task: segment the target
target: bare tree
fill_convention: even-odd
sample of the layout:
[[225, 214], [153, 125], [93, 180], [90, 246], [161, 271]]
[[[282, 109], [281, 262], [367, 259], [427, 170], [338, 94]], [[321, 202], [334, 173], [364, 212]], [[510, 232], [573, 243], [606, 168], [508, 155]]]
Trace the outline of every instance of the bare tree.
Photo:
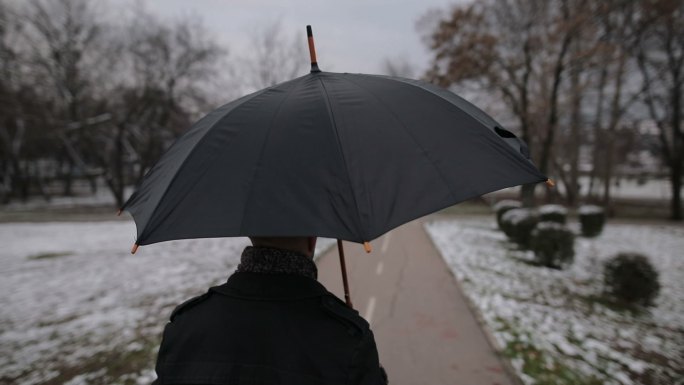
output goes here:
[[409, 78], [413, 77], [415, 73], [415, 69], [412, 63], [410, 63], [408, 59], [404, 57], [395, 57], [393, 58], [385, 58], [383, 61], [383, 68], [382, 72], [388, 75], [393, 76]]
[[2, 119], [0, 123], [0, 176], [0, 197], [3, 202], [7, 202], [14, 189], [14, 185], [20, 170], [19, 164], [21, 151], [24, 140], [24, 124], [16, 127], [9, 127], [16, 118], [16, 106], [14, 102], [16, 96], [18, 64], [17, 55], [11, 36], [17, 27], [12, 18], [8, 7], [3, 0], [0, 4], [0, 69], [2, 76], [0, 76], [0, 108]]
[[105, 171], [105, 180], [119, 206], [123, 205], [125, 185], [139, 181], [177, 136], [191, 125], [193, 118], [200, 112], [215, 106], [206, 96], [202, 87], [217, 76], [217, 62], [227, 51], [208, 35], [197, 19], [185, 19], [172, 24], [164, 23], [141, 11], [127, 27], [122, 37], [122, 60], [120, 69], [125, 75], [120, 79], [121, 83], [108, 94], [108, 106], [112, 120], [98, 129], [94, 147], [101, 149], [97, 154], [96, 161]]
[[635, 46], [636, 57], [643, 82], [643, 101], [647, 108], [651, 119], [657, 127], [663, 162], [669, 170], [672, 191], [671, 210], [671, 219], [680, 221], [683, 219], [681, 198], [682, 182], [684, 171], [684, 132], [682, 128], [684, 101], [684, 3], [676, 0], [643, 0], [640, 4], [639, 34]]
[[[175, 23], [164, 23], [137, 8], [135, 15], [113, 21], [99, 18], [105, 5], [84, 0], [32, 0], [17, 8], [16, 15], [21, 22], [21, 39], [14, 45], [6, 44], [9, 31], [4, 12], [0, 12], [0, 63], [7, 76], [0, 80], [0, 97], [13, 101], [0, 107], [10, 119], [0, 122], [0, 142], [3, 185], [26, 186], [25, 169], [32, 168], [31, 156], [67, 165], [66, 169], [60, 166], [65, 195], [72, 192], [72, 178], [89, 176], [94, 186], [95, 176], [103, 176], [118, 205], [123, 204], [125, 186], [138, 181], [182, 130], [187, 129], [198, 114], [216, 106], [204, 91], [205, 85], [215, 81], [219, 60], [226, 51], [208, 35], [198, 19], [185, 19]], [[29, 136], [33, 139], [29, 147], [23, 139]], [[35, 138], [48, 138], [51, 142], [46, 144]], [[21, 82], [15, 81], [17, 72], [22, 75]], [[23, 71], [8, 71], [13, 65]]]
[[67, 169], [63, 171], [64, 195], [72, 194], [72, 177], [77, 167], [81, 173], [89, 176], [88, 161], [84, 159], [82, 151], [87, 133], [81, 121], [98, 114], [97, 107], [90, 96], [96, 94], [96, 79], [94, 69], [98, 68], [98, 64], [104, 61], [104, 53], [98, 49], [101, 45], [103, 25], [92, 2], [84, 0], [32, 0], [27, 3], [23, 13], [24, 35], [30, 54], [29, 62], [36, 77], [36, 86], [49, 101], [52, 108], [52, 122], [46, 122], [53, 130], [52, 134], [62, 142], [61, 160], [67, 164]]
[[591, 191], [595, 175], [603, 180], [602, 204], [611, 207], [611, 188], [616, 167], [624, 159], [625, 151], [624, 146], [628, 144], [633, 133], [630, 132], [632, 124], [627, 120], [635, 118], [626, 114], [637, 100], [639, 91], [633, 76], [635, 62], [625, 44], [634, 38], [634, 23], [633, 16], [635, 12], [634, 2], [615, 1], [600, 2], [596, 12], [597, 16], [598, 34], [593, 41], [592, 64], [594, 71], [594, 81], [597, 97], [593, 100], [595, 107], [593, 121], [594, 131], [593, 136], [595, 141], [593, 154], [594, 166], [591, 174], [589, 191]]
[[40, 169], [34, 164], [36, 160], [48, 153], [53, 145], [41, 124], [46, 118], [45, 110], [48, 106], [25, 64], [27, 60], [26, 53], [21, 50], [22, 37], [20, 32], [22, 27], [17, 17], [17, 10], [4, 2], [0, 2], [0, 155], [0, 201], [6, 204], [13, 196], [27, 199], [32, 182], [38, 187], [43, 195], [47, 197], [40, 174]]
[[[427, 74], [428, 79], [444, 86], [470, 81], [480, 82], [482, 89], [497, 93], [518, 122], [518, 131], [530, 147], [533, 158], [543, 173], [551, 172], [553, 165], [552, 152], [561, 120], [562, 88], [568, 76], [568, 64], [571, 60], [571, 45], [580, 30], [587, 15], [582, 8], [588, 3], [584, 0], [559, 0], [555, 1], [527, 0], [488, 0], [455, 7], [449, 18], [441, 22], [431, 36], [431, 48], [435, 53], [431, 70]], [[523, 201], [527, 206], [533, 203], [535, 185], [527, 185], [522, 188]]]
[[258, 30], [253, 34], [250, 46], [251, 50], [238, 61], [239, 65], [236, 69], [244, 80], [244, 86], [251, 91], [275, 85], [279, 83], [308, 73], [308, 54], [306, 50], [306, 40], [302, 39], [300, 33], [289, 34], [284, 31], [280, 22], [276, 21]]

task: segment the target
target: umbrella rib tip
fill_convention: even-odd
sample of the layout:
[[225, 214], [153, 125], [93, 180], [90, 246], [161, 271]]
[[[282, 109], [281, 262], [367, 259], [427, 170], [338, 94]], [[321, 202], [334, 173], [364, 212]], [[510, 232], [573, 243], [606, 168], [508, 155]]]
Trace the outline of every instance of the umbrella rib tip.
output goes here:
[[136, 242], [131, 249], [131, 254], [135, 254], [137, 251], [139, 246]]
[[365, 249], [366, 253], [370, 253], [372, 250], [372, 248], [369, 242], [368, 243], [367, 241], [363, 243], [364, 251]]
[[555, 182], [551, 179], [549, 177], [546, 181], [546, 183], [549, 187], [553, 187], [555, 186]]

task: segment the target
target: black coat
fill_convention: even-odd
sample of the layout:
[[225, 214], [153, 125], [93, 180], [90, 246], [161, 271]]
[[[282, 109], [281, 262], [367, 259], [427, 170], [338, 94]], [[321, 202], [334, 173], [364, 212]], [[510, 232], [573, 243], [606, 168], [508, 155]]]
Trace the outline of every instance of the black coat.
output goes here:
[[292, 274], [265, 274], [245, 272], [235, 272], [224, 285], [211, 288], [208, 292], [177, 307], [165, 328], [156, 366], [158, 378], [154, 384], [162, 384], [309, 385], [378, 385], [387, 383], [387, 377], [379, 362], [374, 336], [366, 321], [313, 278]]

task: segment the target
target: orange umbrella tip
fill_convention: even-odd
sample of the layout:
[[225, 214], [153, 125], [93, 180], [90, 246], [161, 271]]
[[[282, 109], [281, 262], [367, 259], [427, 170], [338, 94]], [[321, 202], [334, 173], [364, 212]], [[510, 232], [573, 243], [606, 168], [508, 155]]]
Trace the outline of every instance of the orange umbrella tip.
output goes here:
[[369, 242], [368, 243], [367, 241], [363, 243], [364, 249], [367, 252], [365, 253], [370, 253], [372, 250], [372, 248]]
[[546, 180], [546, 184], [550, 187], [554, 187], [555, 186], [555, 182], [551, 179], [550, 178]]
[[307, 24], [306, 30], [307, 28], [307, 37], [311, 63], [311, 73], [316, 73], [321, 72], [318, 66], [316, 57], [314, 40], [311, 26]]
[[137, 251], [139, 246], [136, 242], [131, 249], [131, 254], [135, 254]]

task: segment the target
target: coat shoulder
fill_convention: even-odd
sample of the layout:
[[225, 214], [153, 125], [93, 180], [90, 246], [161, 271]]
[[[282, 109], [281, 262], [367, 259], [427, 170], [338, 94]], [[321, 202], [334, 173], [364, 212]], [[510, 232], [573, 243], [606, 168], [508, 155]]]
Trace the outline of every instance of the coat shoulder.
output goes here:
[[358, 312], [350, 307], [333, 294], [328, 294], [322, 297], [322, 301], [323, 307], [327, 313], [329, 315], [346, 325], [348, 330], [349, 334], [362, 336], [366, 334], [370, 329], [368, 322], [360, 316]]
[[170, 321], [173, 322], [175, 317], [182, 313], [182, 312], [186, 311], [196, 305], [206, 300], [210, 297], [211, 293], [210, 291], [203, 294], [189, 299], [177, 306], [172, 312], [170, 316]]

